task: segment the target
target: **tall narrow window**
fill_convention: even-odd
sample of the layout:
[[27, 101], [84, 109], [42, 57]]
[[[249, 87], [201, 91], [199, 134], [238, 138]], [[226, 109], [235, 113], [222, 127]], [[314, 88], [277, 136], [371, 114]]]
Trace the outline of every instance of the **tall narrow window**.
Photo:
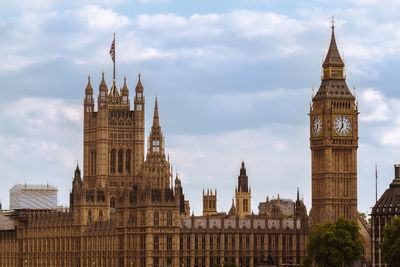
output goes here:
[[167, 213], [167, 226], [172, 226], [172, 213], [173, 212], [169, 211]]
[[111, 197], [110, 202], [110, 206], [111, 208], [115, 208], [115, 197]]
[[118, 172], [121, 173], [123, 172], [123, 154], [121, 148], [118, 152]]
[[154, 212], [154, 226], [159, 226], [159, 214], [156, 210], [156, 212]]
[[110, 155], [110, 171], [111, 173], [115, 173], [116, 156], [116, 153], [114, 149], [112, 149]]
[[129, 148], [126, 152], [126, 156], [125, 158], [126, 162], [125, 167], [126, 165], [126, 172], [129, 173], [131, 172], [131, 151]]
[[88, 212], [88, 222], [91, 223], [92, 221], [92, 212], [90, 209]]
[[167, 237], [167, 250], [172, 250], [172, 237], [173, 236], [169, 235]]
[[154, 250], [158, 250], [159, 248], [159, 237], [156, 235], [155, 234], [153, 241], [153, 248]]
[[103, 213], [101, 209], [99, 212], [99, 221], [102, 221], [103, 219]]

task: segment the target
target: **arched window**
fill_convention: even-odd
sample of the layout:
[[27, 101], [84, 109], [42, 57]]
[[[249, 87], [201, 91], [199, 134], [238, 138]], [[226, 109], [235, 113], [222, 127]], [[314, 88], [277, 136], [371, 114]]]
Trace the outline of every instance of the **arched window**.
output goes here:
[[111, 173], [115, 173], [116, 156], [116, 153], [114, 149], [112, 149], [110, 155], [110, 171]]
[[92, 221], [92, 212], [89, 208], [88, 215], [88, 222], [91, 223]]
[[156, 212], [154, 212], [154, 226], [159, 226], [159, 214], [156, 210]]
[[115, 197], [111, 197], [110, 202], [110, 208], [115, 208]]
[[103, 219], [103, 213], [101, 209], [99, 212], [99, 221], [102, 221]]
[[126, 172], [129, 173], [131, 172], [131, 151], [129, 148], [126, 152], [126, 159], [125, 157], [126, 162], [125, 167], [126, 165]]
[[172, 213], [173, 212], [169, 211], [167, 213], [167, 226], [172, 226]]
[[121, 173], [123, 172], [123, 154], [121, 148], [118, 152], [118, 172]]

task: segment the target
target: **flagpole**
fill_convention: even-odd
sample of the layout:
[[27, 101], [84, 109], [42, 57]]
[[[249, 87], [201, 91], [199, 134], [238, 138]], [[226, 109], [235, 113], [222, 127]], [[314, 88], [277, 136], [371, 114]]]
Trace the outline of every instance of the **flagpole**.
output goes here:
[[376, 204], [377, 202], [377, 181], [378, 177], [377, 170], [377, 163], [375, 166], [376, 181], [376, 189], [375, 187], [376, 191]]
[[114, 62], [113, 67], [113, 78], [115, 81], [115, 56], [116, 52], [115, 45], [115, 31], [114, 34], [114, 57], [113, 64]]

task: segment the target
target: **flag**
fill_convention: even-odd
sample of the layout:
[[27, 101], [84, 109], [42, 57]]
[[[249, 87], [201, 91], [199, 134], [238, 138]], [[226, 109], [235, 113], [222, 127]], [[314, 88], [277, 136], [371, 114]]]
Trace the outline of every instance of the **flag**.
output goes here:
[[114, 63], [115, 63], [115, 38], [113, 41], [109, 52]]

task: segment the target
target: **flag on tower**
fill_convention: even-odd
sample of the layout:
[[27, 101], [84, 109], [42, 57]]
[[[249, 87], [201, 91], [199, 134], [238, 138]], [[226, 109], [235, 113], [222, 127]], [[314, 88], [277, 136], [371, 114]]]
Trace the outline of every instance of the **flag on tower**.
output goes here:
[[115, 63], [115, 38], [113, 41], [109, 52], [114, 63]]

